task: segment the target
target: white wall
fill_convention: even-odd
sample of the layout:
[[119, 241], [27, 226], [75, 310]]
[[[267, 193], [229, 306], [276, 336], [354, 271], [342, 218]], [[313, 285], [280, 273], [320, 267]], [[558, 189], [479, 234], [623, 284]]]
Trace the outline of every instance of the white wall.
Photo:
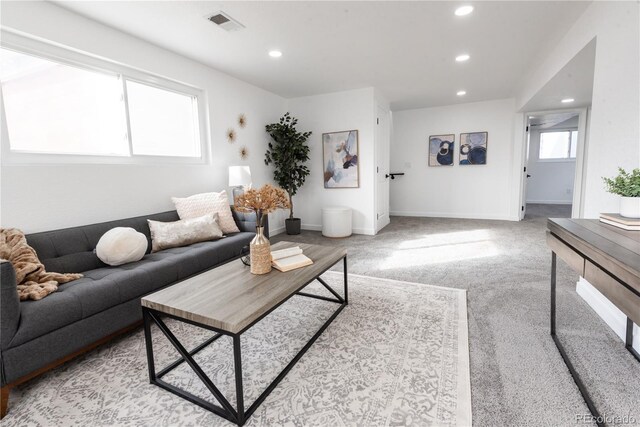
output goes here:
[[[626, 324], [627, 318], [625, 314], [621, 311], [594, 287], [588, 282], [584, 278], [580, 278], [577, 284], [576, 289], [577, 293], [590, 305], [611, 328], [622, 341], [626, 341]], [[633, 324], [633, 348], [640, 352], [640, 326]]]
[[[156, 46], [45, 2], [3, 2], [1, 21], [3, 27], [16, 30], [203, 89], [206, 93], [210, 125], [211, 163], [202, 165], [1, 165], [1, 224], [5, 227], [18, 227], [28, 233], [140, 215], [173, 209], [170, 196], [185, 196], [199, 192], [227, 189], [227, 166], [237, 164], [250, 164], [255, 186], [271, 181], [272, 173], [263, 163], [268, 136], [264, 130], [264, 124], [276, 121], [285, 110], [285, 99]], [[225, 132], [230, 126], [238, 130], [238, 140], [233, 146], [226, 141]], [[240, 113], [246, 114], [249, 123], [245, 129], [238, 129], [236, 120]], [[241, 161], [238, 151], [243, 144], [249, 148], [249, 160]], [[273, 228], [281, 228], [280, 221], [274, 221]]]
[[[361, 89], [327, 94], [288, 99], [288, 111], [299, 120], [298, 127], [299, 131], [313, 131], [309, 141], [311, 158], [308, 164], [310, 172], [305, 184], [294, 198], [295, 216], [302, 218], [302, 228], [310, 230], [321, 230], [321, 207], [334, 205], [347, 206], [353, 208], [353, 232], [359, 234], [375, 234], [375, 220], [374, 197], [375, 184], [374, 163], [374, 125], [375, 105], [373, 88]], [[322, 133], [358, 129], [359, 141], [359, 167], [360, 187], [352, 189], [324, 189], [323, 168]]]
[[526, 193], [526, 203], [568, 204], [572, 203], [576, 162], [575, 159], [557, 160], [540, 160], [539, 155], [540, 135], [541, 131], [533, 129], [530, 133], [529, 158], [527, 165], [527, 173], [531, 175], [527, 182]]
[[597, 37], [592, 104], [588, 133], [589, 139], [586, 154], [586, 178], [584, 188], [584, 217], [595, 218], [601, 212], [615, 212], [619, 210], [618, 197], [605, 192], [601, 176], [615, 176], [618, 165], [629, 169], [640, 166], [640, 67], [640, 4], [636, 2], [593, 2], [569, 30], [562, 40], [551, 50], [547, 58], [526, 79], [518, 99], [518, 108], [522, 107], [568, 62], [590, 41]]
[[[490, 101], [421, 109], [397, 111], [393, 114], [393, 133], [391, 149], [391, 169], [395, 172], [405, 172], [405, 176], [401, 176], [390, 183], [391, 215], [499, 219], [517, 220], [517, 212], [513, 209], [512, 168], [514, 132], [516, 119], [514, 98]], [[488, 131], [487, 164], [480, 166], [459, 166], [459, 133], [476, 131]], [[428, 167], [428, 137], [432, 135], [456, 133], [454, 166]]]
[[[619, 198], [604, 191], [601, 176], [615, 176], [617, 166], [632, 169], [640, 166], [640, 62], [640, 2], [593, 2], [569, 30], [565, 36], [550, 52], [546, 60], [528, 76], [518, 99], [518, 107], [522, 107], [576, 54], [595, 37], [597, 37], [592, 104], [590, 112], [585, 164], [584, 203], [584, 217], [595, 218], [602, 212], [617, 212], [619, 208]], [[624, 316], [613, 306], [587, 282], [582, 279], [577, 286], [578, 292], [615, 331], [620, 334], [619, 320]]]

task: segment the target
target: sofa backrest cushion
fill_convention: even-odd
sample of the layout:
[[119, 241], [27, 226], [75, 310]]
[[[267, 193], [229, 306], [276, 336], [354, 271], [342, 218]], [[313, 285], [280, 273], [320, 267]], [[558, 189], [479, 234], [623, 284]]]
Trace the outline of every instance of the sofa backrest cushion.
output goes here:
[[[94, 252], [95, 247], [103, 234], [115, 227], [130, 227], [142, 233], [146, 236], [148, 244], [146, 254], [150, 253], [152, 248], [148, 219], [164, 222], [178, 221], [179, 217], [176, 210], [160, 213], [70, 228], [37, 233], [26, 235], [27, 243], [34, 248], [40, 260], [44, 264], [47, 271], [62, 273], [78, 273], [109, 266], [100, 260]], [[246, 214], [232, 210], [234, 219], [241, 232], [255, 232], [256, 220], [255, 214], [251, 213]], [[268, 217], [265, 217], [265, 235], [268, 236]]]
[[147, 254], [151, 251], [150, 231], [148, 226], [147, 219], [166, 222], [179, 220], [176, 210], [160, 213], [70, 228], [31, 234], [26, 236], [28, 244], [34, 248], [40, 260], [45, 266], [47, 271], [62, 273], [77, 273], [107, 266], [97, 256], [93, 251], [102, 235], [111, 229], [117, 227], [131, 227], [145, 235], [148, 241]]

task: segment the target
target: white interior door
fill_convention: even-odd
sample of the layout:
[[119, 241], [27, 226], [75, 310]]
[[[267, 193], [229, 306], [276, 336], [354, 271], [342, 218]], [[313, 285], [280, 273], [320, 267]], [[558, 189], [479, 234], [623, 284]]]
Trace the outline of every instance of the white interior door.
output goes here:
[[521, 192], [521, 201], [520, 220], [523, 220], [526, 214], [526, 196], [527, 182], [530, 175], [528, 170], [530, 142], [529, 120], [527, 115], [525, 115], [526, 119], [525, 128], [525, 136], [524, 151], [523, 156], [524, 156], [522, 172], [523, 176], [521, 181], [522, 185]]
[[376, 147], [376, 233], [390, 223], [389, 212], [389, 184], [390, 158], [390, 112], [378, 106], [377, 108], [376, 131], [375, 139]]

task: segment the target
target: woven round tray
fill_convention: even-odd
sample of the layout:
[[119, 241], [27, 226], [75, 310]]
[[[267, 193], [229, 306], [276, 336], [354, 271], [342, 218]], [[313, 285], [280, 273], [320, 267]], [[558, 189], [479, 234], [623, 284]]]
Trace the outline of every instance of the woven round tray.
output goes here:
[[250, 244], [250, 255], [251, 267], [250, 271], [254, 274], [265, 274], [270, 272], [272, 268], [271, 259], [270, 243], [267, 241], [266, 243], [256, 244]]

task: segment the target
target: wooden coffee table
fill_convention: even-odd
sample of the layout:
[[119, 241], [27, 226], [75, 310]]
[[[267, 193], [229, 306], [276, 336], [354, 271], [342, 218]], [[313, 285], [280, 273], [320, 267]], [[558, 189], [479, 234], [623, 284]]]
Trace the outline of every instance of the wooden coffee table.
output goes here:
[[[347, 254], [345, 249], [289, 242], [280, 242], [272, 246], [273, 251], [299, 245], [306, 255], [313, 260], [314, 264], [284, 273], [274, 270], [266, 275], [253, 275], [239, 259], [202, 273], [142, 298], [142, 306], [150, 382], [242, 426], [252, 414], [348, 303], [347, 270]], [[339, 307], [245, 412], [242, 373], [241, 342], [242, 334], [293, 296], [309, 297], [337, 303]], [[232, 337], [233, 343], [237, 408], [233, 407], [192, 357], [224, 335]], [[218, 406], [164, 381], [160, 378], [185, 362], [188, 364], [215, 398], [223, 406]], [[191, 350], [187, 350], [165, 324], [161, 317], [167, 317], [213, 331], [215, 335]], [[155, 369], [150, 329], [154, 322], [179, 353], [181, 357], [159, 371]], [[343, 259], [344, 273], [344, 297], [333, 289], [319, 276]], [[303, 288], [316, 280], [332, 293], [333, 298], [302, 292]]]

